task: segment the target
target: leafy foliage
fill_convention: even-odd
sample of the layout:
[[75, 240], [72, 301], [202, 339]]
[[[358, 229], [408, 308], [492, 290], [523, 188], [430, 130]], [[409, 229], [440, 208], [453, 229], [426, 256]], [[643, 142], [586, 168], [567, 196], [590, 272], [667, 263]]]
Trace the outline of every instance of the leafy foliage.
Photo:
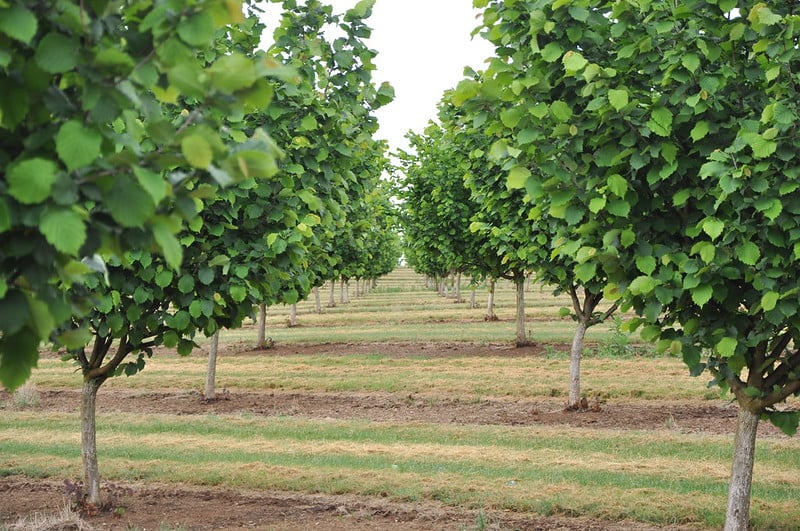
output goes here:
[[[162, 253], [169, 268], [177, 270], [183, 258], [176, 232], [196, 216], [203, 202], [195, 183], [204, 180], [225, 185], [259, 172], [259, 167], [274, 165], [275, 148], [259, 141], [254, 152], [236, 147], [248, 138], [229, 117], [269, 104], [272, 89], [265, 76], [285, 72], [266, 57], [250, 58], [235, 51], [227, 55], [215, 49], [215, 38], [226, 33], [231, 24], [244, 22], [239, 1], [208, 0], [196, 3], [167, 1], [156, 4], [64, 1], [54, 5], [13, 1], [0, 7], [0, 93], [0, 165], [4, 169], [0, 189], [0, 363], [0, 381], [11, 389], [24, 381], [37, 360], [39, 342], [48, 338], [56, 326], [89, 307], [82, 289], [69, 289], [94, 269], [105, 269], [96, 256], [125, 261], [127, 250], [140, 249]], [[67, 329], [55, 341], [75, 346], [83, 334]]]

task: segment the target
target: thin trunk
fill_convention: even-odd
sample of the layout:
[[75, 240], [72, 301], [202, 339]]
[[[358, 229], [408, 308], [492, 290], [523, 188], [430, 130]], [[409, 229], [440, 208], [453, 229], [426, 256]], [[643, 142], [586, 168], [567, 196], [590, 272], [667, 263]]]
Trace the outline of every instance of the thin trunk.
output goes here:
[[470, 309], [474, 309], [477, 307], [476, 304], [476, 288], [474, 285], [471, 290], [470, 303]]
[[570, 377], [568, 407], [570, 409], [578, 409], [580, 401], [580, 367], [587, 325], [584, 321], [579, 321], [574, 334], [571, 351], [570, 364]]
[[456, 279], [455, 298], [457, 303], [459, 303], [463, 302], [461, 291], [461, 285], [462, 273], [458, 272]]
[[748, 529], [751, 494], [751, 489], [755, 451], [756, 436], [759, 419], [759, 414], [754, 413], [740, 406], [736, 432], [728, 502], [724, 531], [744, 531]]
[[516, 344], [518, 347], [527, 345], [529, 342], [526, 335], [525, 322], [525, 300], [524, 295], [525, 291], [524, 276], [515, 281], [516, 291]]
[[266, 322], [266, 305], [262, 303], [258, 305], [259, 313], [257, 326], [258, 330], [257, 343], [257, 348], [261, 349], [265, 348], [266, 334], [265, 336]]
[[94, 379], [84, 383], [82, 391], [81, 412], [81, 446], [87, 502], [96, 505], [100, 504], [100, 481], [96, 442], [96, 404], [97, 392], [102, 382]]
[[291, 304], [290, 308], [289, 327], [293, 327], [297, 326], [297, 304], [295, 304], [297, 303]]
[[345, 301], [345, 281], [342, 277], [342, 279], [340, 279], [340, 284], [339, 303], [344, 305]]
[[320, 291], [319, 287], [314, 287], [313, 290], [314, 295], [315, 299], [315, 310], [317, 314], [321, 314], [322, 312], [321, 301]]
[[205, 400], [210, 401], [216, 399], [215, 387], [216, 373], [217, 357], [218, 351], [219, 331], [214, 333], [211, 339], [209, 350], [205, 388], [204, 396]]
[[431, 278], [428, 276], [426, 276], [425, 279], [425, 289], [430, 289], [431, 287]]
[[345, 301], [346, 303], [350, 303], [350, 283], [349, 278], [345, 283]]
[[335, 279], [331, 280], [330, 292], [329, 296], [328, 307], [335, 307]]
[[493, 321], [497, 319], [494, 309], [494, 300], [496, 285], [496, 280], [492, 278], [489, 282], [489, 289], [486, 314], [485, 320]]

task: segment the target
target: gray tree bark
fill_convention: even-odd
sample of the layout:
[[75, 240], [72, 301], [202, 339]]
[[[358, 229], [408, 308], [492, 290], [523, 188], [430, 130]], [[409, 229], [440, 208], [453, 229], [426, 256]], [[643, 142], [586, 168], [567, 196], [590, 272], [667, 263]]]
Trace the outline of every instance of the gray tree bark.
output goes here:
[[261, 349], [265, 348], [266, 334], [265, 336], [266, 322], [266, 305], [262, 303], [258, 305], [259, 310], [259, 314], [257, 324], [258, 333], [257, 340], [257, 348]]
[[218, 351], [219, 331], [216, 331], [212, 337], [210, 342], [208, 359], [206, 379], [204, 396], [205, 400], [210, 401], [216, 399], [215, 387], [216, 371], [217, 357]]
[[476, 287], [473, 286], [472, 291], [471, 289], [470, 304], [470, 309], [474, 309], [477, 307], [476, 304]]
[[331, 280], [330, 292], [329, 296], [328, 307], [335, 307], [335, 279]]
[[456, 277], [455, 296], [456, 303], [460, 303], [464, 301], [463, 300], [461, 291], [461, 287], [462, 273], [458, 272]]
[[290, 308], [289, 327], [293, 327], [297, 326], [297, 304], [295, 304], [297, 303], [291, 304]]
[[321, 314], [322, 312], [321, 300], [320, 291], [319, 287], [314, 287], [313, 290], [314, 295], [315, 299], [315, 310], [317, 314]]
[[724, 531], [747, 531], [749, 524], [751, 490], [757, 429], [760, 416], [740, 406], [735, 439], [731, 478], [730, 482], [728, 503], [725, 522]]
[[574, 334], [571, 350], [570, 365], [570, 378], [569, 391], [568, 408], [575, 408], [579, 407], [581, 389], [580, 380], [580, 368], [585, 336], [587, 329], [587, 325], [584, 321], [579, 321]]
[[97, 392], [101, 384], [94, 379], [84, 383], [82, 390], [81, 411], [81, 448], [85, 487], [88, 502], [96, 505], [100, 504], [100, 481], [96, 441], [96, 402]]
[[516, 346], [524, 346], [530, 343], [526, 335], [525, 318], [525, 286], [524, 277], [521, 277], [515, 281], [516, 293]]
[[489, 284], [489, 291], [488, 295], [487, 308], [485, 318], [487, 320], [492, 321], [497, 319], [494, 309], [494, 299], [496, 287], [496, 279], [490, 279]]
[[339, 303], [344, 305], [345, 301], [345, 283], [344, 279], [340, 279], [340, 284]]

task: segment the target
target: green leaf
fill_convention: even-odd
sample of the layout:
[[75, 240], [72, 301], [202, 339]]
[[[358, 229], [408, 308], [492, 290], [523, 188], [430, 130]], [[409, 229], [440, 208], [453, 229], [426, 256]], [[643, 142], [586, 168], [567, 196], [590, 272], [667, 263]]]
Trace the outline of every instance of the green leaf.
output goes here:
[[62, 208], [56, 209], [46, 209], [40, 220], [39, 229], [49, 243], [53, 245], [56, 249], [62, 252], [73, 256], [77, 256], [81, 247], [86, 239], [87, 233], [85, 223], [79, 214], [72, 209]]
[[203, 169], [207, 169], [213, 160], [213, 153], [210, 145], [204, 137], [198, 134], [190, 134], [183, 138], [181, 142], [181, 150], [188, 163], [195, 168]]
[[77, 42], [59, 33], [50, 32], [38, 44], [35, 54], [35, 59], [40, 68], [46, 72], [51, 73], [61, 73], [73, 70], [77, 64], [79, 52], [79, 46]]
[[563, 49], [559, 43], [552, 41], [545, 46], [541, 51], [541, 55], [543, 59], [547, 62], [554, 62], [560, 58], [563, 53]]
[[636, 265], [639, 270], [646, 275], [651, 275], [655, 271], [657, 263], [655, 257], [647, 255], [649, 256], [640, 256], [636, 258]]
[[202, 10], [187, 19], [182, 20], [177, 26], [177, 31], [180, 38], [185, 42], [191, 46], [205, 46], [214, 38], [215, 30], [214, 20], [210, 12], [206, 10]]
[[631, 209], [631, 205], [627, 201], [620, 199], [616, 199], [609, 202], [606, 208], [607, 212], [614, 215], [618, 217], [627, 218], [629, 214]]
[[712, 217], [708, 217], [703, 220], [702, 225], [702, 230], [713, 240], [717, 239], [722, 233], [725, 227], [725, 223], [717, 218]]
[[530, 170], [523, 166], [516, 166], [510, 170], [507, 181], [507, 185], [508, 189], [520, 189], [525, 187], [527, 181], [531, 176]]
[[698, 121], [690, 133], [690, 135], [693, 141], [696, 142], [703, 138], [708, 134], [709, 130], [709, 126], [708, 122], [704, 121]]
[[206, 285], [210, 285], [214, 281], [215, 275], [214, 270], [209, 267], [201, 267], [198, 272], [198, 278], [202, 284]]
[[693, 73], [698, 69], [700, 65], [700, 61], [698, 56], [694, 53], [685, 53], [681, 58], [682, 65], [688, 70]]
[[593, 279], [596, 273], [596, 268], [597, 264], [591, 260], [586, 262], [582, 263], [575, 266], [574, 271], [576, 279], [581, 282], [588, 282]]
[[619, 174], [615, 174], [608, 177], [608, 184], [607, 184], [609, 191], [618, 197], [623, 198], [627, 192], [628, 186], [627, 180]]
[[232, 299], [236, 302], [240, 302], [244, 301], [247, 295], [247, 289], [243, 286], [234, 285], [229, 288], [229, 292]]
[[656, 107], [651, 113], [651, 117], [646, 124], [652, 132], [660, 136], [665, 137], [669, 136], [672, 130], [673, 113], [669, 109], [662, 107]]
[[607, 201], [605, 197], [595, 197], [590, 200], [589, 209], [591, 212], [596, 214], [605, 208]]
[[725, 358], [729, 358], [734, 356], [738, 343], [737, 339], [730, 337], [725, 337], [718, 342], [715, 347], [716, 350], [719, 355]]
[[610, 89], [608, 92], [608, 98], [609, 102], [616, 111], [619, 111], [623, 108], [628, 105], [629, 101], [629, 95], [627, 89], [624, 88], [620, 89]]
[[651, 292], [655, 289], [656, 285], [656, 281], [652, 277], [645, 275], [636, 277], [629, 285], [629, 291], [634, 295], [645, 295]]
[[23, 384], [29, 377], [31, 373], [31, 368], [36, 366], [39, 357], [38, 349], [41, 338], [29, 328], [24, 328], [17, 333], [5, 335], [0, 339], [0, 383], [9, 390], [12, 391]]
[[572, 110], [570, 106], [566, 103], [558, 100], [553, 102], [550, 106], [550, 110], [553, 116], [560, 122], [567, 122], [572, 116]]
[[170, 285], [174, 277], [173, 271], [169, 270], [162, 270], [156, 274], [155, 278], [155, 282], [158, 287], [164, 288]]
[[583, 69], [588, 64], [588, 60], [585, 59], [583, 55], [578, 52], [570, 50], [563, 55], [562, 62], [567, 73], [574, 73]]
[[453, 104], [458, 107], [468, 100], [469, 100], [475, 97], [479, 94], [479, 84], [473, 80], [462, 80], [457, 84], [456, 88], [451, 97]]
[[139, 183], [145, 191], [149, 194], [152, 199], [154, 204], [158, 205], [166, 197], [170, 190], [170, 188], [166, 180], [159, 174], [137, 165], [133, 167], [133, 171]]
[[155, 205], [150, 195], [136, 182], [126, 175], [116, 176], [112, 187], [105, 198], [105, 203], [112, 218], [123, 227], [142, 227], [147, 220], [155, 213]]
[[232, 93], [252, 86], [257, 81], [257, 76], [253, 62], [245, 56], [239, 53], [233, 53], [229, 55], [223, 55], [207, 70], [212, 76], [212, 86], [218, 90], [227, 93]]
[[304, 116], [300, 123], [299, 130], [304, 132], [316, 130], [318, 127], [318, 123], [316, 119], [313, 115], [309, 114]]
[[696, 287], [691, 290], [691, 294], [693, 302], [702, 308], [711, 298], [713, 295], [713, 288], [709, 285], [705, 284]]
[[36, 17], [31, 11], [19, 4], [15, 4], [10, 7], [0, 9], [0, 32], [4, 33], [11, 38], [21, 42], [28, 45], [36, 33], [38, 26]]
[[58, 335], [57, 339], [58, 343], [71, 350], [83, 347], [89, 344], [93, 337], [92, 333], [86, 328], [79, 328], [66, 331]]
[[737, 256], [742, 263], [753, 266], [757, 264], [761, 256], [761, 250], [757, 245], [751, 242], [746, 242], [737, 247]]
[[774, 291], [770, 291], [762, 295], [761, 302], [762, 309], [766, 312], [773, 310], [776, 306], [778, 301], [780, 298], [780, 294]]
[[72, 171], [82, 166], [88, 165], [97, 160], [100, 155], [102, 139], [101, 135], [95, 130], [85, 127], [78, 120], [71, 120], [61, 126], [56, 136], [56, 150], [61, 160], [66, 164], [68, 171]]
[[798, 426], [800, 423], [800, 413], [797, 411], [767, 411], [765, 414], [771, 423], [788, 436], [794, 436], [798, 430]]
[[194, 290], [195, 282], [193, 277], [189, 275], [183, 275], [179, 280], [178, 284], [178, 288], [181, 293], [186, 294], [190, 293]]
[[8, 193], [23, 204], [31, 204], [40, 203], [49, 197], [57, 177], [57, 166], [51, 161], [39, 158], [33, 158], [11, 165], [8, 170], [7, 177], [9, 186]]
[[167, 263], [170, 267], [176, 270], [180, 267], [182, 260], [183, 254], [181, 245], [173, 230], [172, 224], [168, 220], [161, 217], [155, 217], [151, 222], [151, 226], [156, 243], [158, 244]]

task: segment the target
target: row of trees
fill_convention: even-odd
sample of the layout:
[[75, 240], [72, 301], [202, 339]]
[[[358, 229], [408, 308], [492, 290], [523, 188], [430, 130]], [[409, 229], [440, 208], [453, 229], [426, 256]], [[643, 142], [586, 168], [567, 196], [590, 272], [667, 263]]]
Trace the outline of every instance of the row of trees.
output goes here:
[[[796, 72], [800, 69], [799, 16], [793, 3], [771, 4], [732, 0], [656, 2], [474, 0], [475, 7], [484, 8], [481, 33], [497, 47], [485, 71], [471, 72], [442, 103], [440, 123], [413, 140], [419, 149], [407, 171], [409, 194], [423, 193], [436, 205], [469, 196], [471, 208], [451, 218], [462, 241], [432, 241], [433, 228], [414, 210], [407, 211], [415, 265], [428, 273], [464, 267], [461, 258], [433, 266], [431, 255], [449, 261], [449, 251], [476, 259], [476, 246], [485, 241], [493, 258], [511, 269], [513, 263], [573, 296], [577, 346], [583, 329], [606, 315], [597, 313], [598, 301], [636, 313], [628, 327], [659, 347], [682, 357], [692, 374], [710, 373], [714, 383], [732, 392], [740, 407], [725, 529], [747, 529], [756, 432], [759, 419], [767, 418], [789, 434], [797, 430], [798, 414], [779, 405], [800, 390], [800, 311], [796, 265], [800, 250], [797, 216], [800, 203]], [[426, 176], [436, 183], [452, 180], [425, 193], [419, 187]], [[434, 190], [455, 190], [446, 200], [437, 199]], [[497, 274], [479, 262], [469, 265], [491, 276]]]
[[79, 365], [84, 383], [82, 406], [82, 446], [88, 501], [96, 504], [100, 497], [95, 437], [95, 407], [98, 389], [111, 376], [139, 372], [156, 347], [164, 346], [188, 355], [198, 334], [212, 336], [221, 329], [239, 326], [255, 305], [295, 302], [328, 278], [374, 278], [391, 270], [399, 257], [392, 206], [381, 177], [387, 164], [385, 144], [371, 138], [378, 127], [373, 111], [394, 97], [390, 85], [375, 86], [371, 74], [375, 52], [365, 45], [372, 1], [363, 1], [341, 16], [319, 1], [283, 1], [283, 15], [268, 51], [258, 49], [264, 27], [256, 4], [216, 0], [146, 4], [96, 0], [45, 5], [16, 1], [0, 12], [0, 86], [4, 95], [0, 104], [0, 233], [0, 381], [11, 390], [28, 378], [42, 342], [51, 342]]

